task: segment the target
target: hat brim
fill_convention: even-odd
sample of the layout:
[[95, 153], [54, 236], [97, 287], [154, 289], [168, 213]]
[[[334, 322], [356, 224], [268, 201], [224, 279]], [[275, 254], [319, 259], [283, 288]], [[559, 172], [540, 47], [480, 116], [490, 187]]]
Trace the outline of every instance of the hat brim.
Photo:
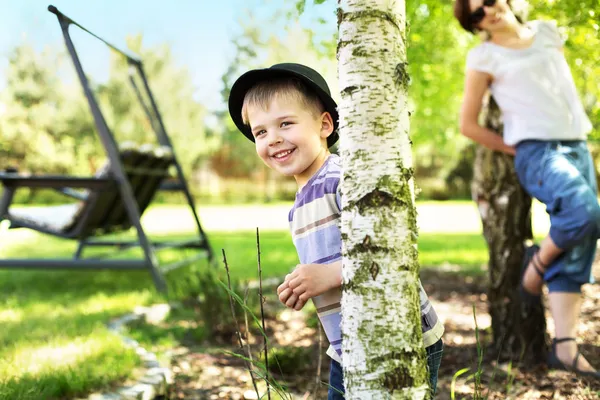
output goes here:
[[330, 113], [334, 124], [334, 129], [327, 139], [328, 148], [332, 146], [339, 140], [338, 129], [338, 122], [339, 116], [337, 110], [337, 105], [330, 95], [309, 78], [304, 75], [288, 70], [268, 68], [254, 70], [247, 72], [238, 78], [232, 87], [230, 92], [228, 104], [230, 116], [237, 127], [247, 138], [253, 142], [255, 141], [249, 126], [245, 125], [242, 118], [242, 109], [245, 96], [249, 89], [253, 87], [258, 82], [271, 79], [278, 77], [294, 77], [299, 79], [317, 94], [322, 103], [326, 111]]

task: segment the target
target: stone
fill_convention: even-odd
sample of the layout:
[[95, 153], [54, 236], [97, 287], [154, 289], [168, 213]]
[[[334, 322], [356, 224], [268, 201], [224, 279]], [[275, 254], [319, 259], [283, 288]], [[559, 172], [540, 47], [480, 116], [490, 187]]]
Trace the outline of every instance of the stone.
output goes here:
[[145, 356], [148, 353], [147, 350], [141, 347], [137, 347], [136, 350], [136, 354], [141, 357]]
[[160, 375], [144, 375], [140, 380], [141, 384], [142, 383], [148, 384], [153, 386], [157, 395], [164, 395], [166, 392], [166, 382], [164, 376]]
[[136, 341], [132, 339], [126, 337], [122, 337], [124, 338], [122, 339], [125, 345], [132, 348], [136, 348], [139, 347], [139, 343]]
[[163, 367], [156, 367], [149, 369], [146, 373], [146, 375], [158, 375], [163, 377], [167, 384], [171, 384], [174, 382], [172, 373], [171, 373], [170, 369]]
[[160, 367], [160, 363], [158, 361], [154, 360], [147, 360], [149, 361], [145, 361], [144, 364], [145, 368], [155, 368]]
[[121, 396], [119, 394], [115, 393], [96, 393], [92, 394], [86, 399], [84, 400], [121, 400]]
[[191, 366], [189, 362], [185, 360], [182, 360], [179, 365], [182, 370], [187, 372], [191, 370]]
[[140, 383], [133, 386], [122, 389], [118, 392], [123, 400], [152, 400], [156, 397], [157, 393], [152, 385]]
[[149, 308], [145, 314], [145, 319], [147, 323], [152, 324], [157, 324], [165, 320], [168, 316], [172, 308], [167, 304], [158, 304]]
[[144, 361], [155, 361], [157, 360], [157, 356], [154, 353], [150, 352], [145, 352], [145, 354], [140, 358]]
[[248, 400], [257, 400], [259, 397], [257, 395], [256, 391], [252, 390], [246, 390], [243, 395], [243, 399]]
[[130, 322], [137, 321], [141, 319], [141, 316], [134, 313], [130, 313], [123, 316], [117, 320], [122, 324], [129, 324]]
[[117, 392], [105, 393], [96, 393], [83, 400], [152, 400], [156, 397], [166, 395], [168, 386], [174, 383], [172, 371], [168, 368], [162, 367], [161, 366], [155, 354], [146, 350], [136, 341], [123, 335], [121, 332], [126, 324], [139, 320], [143, 318], [150, 323], [157, 323], [163, 320], [167, 317], [171, 307], [165, 304], [158, 304], [160, 305], [149, 307], [138, 307], [134, 312], [123, 316], [108, 323], [107, 325], [108, 329], [120, 335], [125, 346], [134, 349], [136, 353], [141, 359], [147, 369], [143, 377], [138, 382], [133, 385], [121, 387]]

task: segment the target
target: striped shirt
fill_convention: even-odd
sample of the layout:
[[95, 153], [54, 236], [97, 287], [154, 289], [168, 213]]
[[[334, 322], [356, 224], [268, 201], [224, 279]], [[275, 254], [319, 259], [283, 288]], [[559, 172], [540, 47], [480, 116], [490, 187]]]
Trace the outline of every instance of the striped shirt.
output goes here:
[[[328, 264], [341, 260], [342, 241], [340, 228], [341, 208], [341, 198], [340, 187], [341, 169], [340, 160], [337, 155], [330, 155], [323, 165], [296, 195], [295, 203], [289, 213], [289, 220], [292, 238], [301, 264]], [[330, 344], [327, 354], [341, 364], [342, 345], [341, 322], [341, 287], [338, 287], [312, 299], [322, 325]], [[437, 342], [441, 338], [444, 329], [435, 312], [422, 286], [419, 281], [423, 336], [425, 348]]]

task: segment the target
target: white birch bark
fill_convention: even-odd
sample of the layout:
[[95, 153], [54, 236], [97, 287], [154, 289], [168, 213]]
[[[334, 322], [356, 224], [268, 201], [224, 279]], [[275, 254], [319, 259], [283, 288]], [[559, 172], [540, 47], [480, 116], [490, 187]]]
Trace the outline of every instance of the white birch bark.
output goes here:
[[343, 283], [342, 315], [344, 380], [347, 399], [421, 399], [426, 397], [428, 385], [421, 329], [416, 238], [417, 233], [412, 174], [411, 143], [409, 137], [409, 114], [407, 106], [408, 75], [406, 71], [405, 0], [340, 0], [338, 12], [339, 32], [338, 55], [338, 69], [341, 100], [339, 104], [340, 126], [340, 152], [343, 167], [342, 192]]

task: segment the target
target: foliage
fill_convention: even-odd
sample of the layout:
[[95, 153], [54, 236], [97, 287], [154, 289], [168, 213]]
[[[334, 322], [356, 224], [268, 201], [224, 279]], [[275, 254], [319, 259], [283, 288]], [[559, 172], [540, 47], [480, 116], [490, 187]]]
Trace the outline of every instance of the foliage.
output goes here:
[[[7, 72], [7, 88], [2, 94], [3, 117], [0, 121], [0, 129], [3, 139], [0, 143], [0, 167], [17, 166], [22, 171], [86, 175], [95, 172], [106, 156], [97, 136], [89, 108], [80, 86], [67, 79], [59, 79], [60, 66], [72, 64], [64, 53], [49, 50], [45, 53], [37, 54], [31, 45], [23, 43], [12, 51]], [[127, 38], [128, 47], [143, 59], [145, 71], [168, 133], [175, 146], [178, 158], [188, 177], [201, 163], [215, 142], [209, 138], [204, 125], [207, 110], [194, 99], [194, 88], [189, 71], [176, 65], [169, 47], [165, 45], [150, 49], [144, 47], [141, 34]], [[88, 76], [94, 93], [99, 102], [108, 124], [118, 143], [130, 140], [140, 143], [148, 142], [158, 144], [152, 130], [152, 121], [147, 118], [130, 83], [130, 70], [123, 56], [111, 50], [109, 78], [106, 82], [98, 82]], [[132, 76], [141, 88], [143, 84], [137, 75]], [[72, 66], [69, 77], [74, 79]]]
[[11, 51], [7, 73], [7, 88], [2, 92], [1, 99], [4, 108], [4, 112], [0, 121], [0, 129], [3, 139], [0, 143], [0, 157], [3, 161], [1, 167], [16, 166], [33, 171], [66, 172], [78, 156], [74, 148], [77, 142], [71, 135], [67, 125], [72, 116], [65, 104], [66, 100], [61, 93], [61, 85], [53, 72], [59, 61], [58, 55], [47, 52], [38, 55], [29, 44], [25, 43]]
[[[213, 267], [209, 267], [190, 271], [186, 271], [185, 285], [189, 287], [188, 295], [186, 297], [187, 301], [193, 305], [197, 313], [197, 320], [203, 324], [204, 339], [211, 341], [217, 341], [222, 339], [228, 342], [232, 342], [236, 331], [236, 327], [231, 312], [231, 307], [228, 293], [223, 289], [221, 284], [226, 278], [223, 271], [218, 271]], [[242, 292], [242, 286], [239, 280], [234, 278], [232, 284], [232, 290], [238, 293]], [[243, 315], [242, 307], [236, 304], [235, 311], [238, 318]], [[176, 280], [182, 284], [183, 280]]]
[[[188, 177], [194, 169], [199, 167], [202, 160], [216, 143], [208, 137], [208, 133], [204, 126], [204, 120], [207, 114], [206, 108], [194, 99], [194, 89], [190, 72], [185, 68], [177, 65], [168, 45], [164, 44], [151, 49], [144, 48], [142, 34], [127, 37], [127, 46], [133, 53], [138, 55], [144, 61], [144, 70], [159, 110], [162, 115], [165, 129], [175, 146], [177, 156]], [[120, 142], [129, 141], [157, 143], [152, 129], [158, 129], [159, 122], [154, 115], [151, 120], [147, 117], [130, 82], [131, 78], [142, 91], [143, 83], [140, 76], [129, 67], [125, 58], [116, 52], [112, 52], [110, 63], [110, 78], [108, 82], [97, 86], [98, 96], [107, 115], [108, 123]], [[143, 95], [143, 101], [147, 108], [151, 109], [150, 99]]]
[[[469, 143], [458, 131], [458, 112], [462, 97], [464, 62], [467, 50], [479, 42], [478, 38], [463, 31], [453, 16], [453, 1], [420, 0], [407, 3], [407, 19], [410, 26], [408, 37], [408, 58], [411, 83], [409, 90], [412, 110], [411, 123], [411, 138], [413, 142], [416, 181], [423, 189], [422, 196], [432, 196], [442, 198], [464, 198], [468, 193], [471, 177], [467, 167], [472, 161], [462, 156], [462, 152]], [[566, 37], [565, 52], [585, 108], [595, 128], [591, 138], [600, 141], [600, 87], [597, 83], [600, 78], [600, 39], [598, 17], [600, 13], [600, 3], [595, 0], [584, 0], [573, 2], [561, 1], [532, 0], [524, 4], [529, 19], [555, 19]], [[299, 0], [295, 2], [300, 13], [308, 6], [307, 1]], [[328, 0], [323, 5], [333, 11], [338, 3]]]
[[572, 71], [573, 76], [585, 109], [594, 126], [592, 140], [600, 140], [600, 86], [598, 82], [600, 78], [600, 4], [597, 0], [561, 1], [531, 0], [531, 18], [549, 19], [556, 20], [565, 40], [565, 55]]
[[[104, 162], [105, 155], [97, 136], [87, 102], [73, 73], [72, 63], [63, 49], [36, 50], [31, 43], [23, 42], [10, 52], [6, 74], [6, 87], [0, 95], [0, 169], [15, 166], [27, 172], [90, 175]], [[413, 144], [416, 183], [423, 189], [420, 197], [456, 198], [468, 195], [470, 158], [462, 156], [469, 142], [458, 133], [458, 111], [462, 96], [464, 62], [467, 50], [478, 43], [478, 38], [462, 31], [452, 14], [452, 1], [419, 0], [407, 3], [408, 33], [408, 69], [410, 77], [411, 137]], [[231, 201], [276, 199], [290, 194], [278, 191], [292, 180], [272, 174], [256, 156], [253, 145], [238, 132], [225, 109], [209, 113], [206, 106], [195, 101], [195, 90], [189, 70], [177, 63], [168, 45], [146, 47], [140, 34], [127, 37], [128, 49], [141, 57], [158, 106], [180, 162], [195, 191], [207, 185], [199, 173], [208, 169], [220, 179], [220, 188], [229, 185], [239, 186]], [[247, 3], [248, 11], [241, 20], [233, 38], [234, 54], [222, 78], [222, 94], [225, 104], [232, 82], [245, 70], [285, 61], [302, 62], [322, 72], [337, 98], [337, 70], [335, 52], [337, 33], [335, 18], [337, 3], [332, 0], [303, 0], [262, 7], [266, 0], [254, 0]], [[565, 38], [565, 53], [585, 108], [594, 126], [591, 139], [600, 140], [600, 41], [599, 25], [600, 5], [596, 0], [561, 1], [529, 0], [528, 19], [555, 19]], [[114, 52], [108, 53], [109, 79], [88, 76], [110, 127], [119, 142], [129, 140], [154, 142], [151, 125], [131, 88], [129, 69], [122, 57]], [[245, 188], [237, 184], [241, 179], [255, 183]], [[209, 116], [216, 122], [207, 127], [205, 121]], [[220, 201], [227, 194], [219, 188]]]
[[[314, 356], [314, 350], [312, 347], [292, 346], [285, 346], [271, 349], [268, 356], [269, 360], [269, 369], [273, 374], [290, 375], [294, 375], [311, 363]], [[264, 361], [264, 354], [261, 359]]]

